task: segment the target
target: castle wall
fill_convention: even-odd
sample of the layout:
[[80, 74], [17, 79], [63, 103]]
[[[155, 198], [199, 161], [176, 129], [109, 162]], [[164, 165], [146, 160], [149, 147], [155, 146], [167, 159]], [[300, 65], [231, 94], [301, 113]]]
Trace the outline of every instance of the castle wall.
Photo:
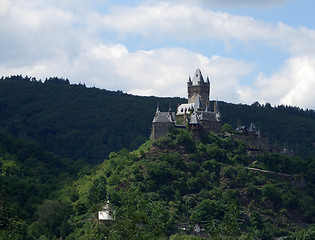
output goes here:
[[169, 122], [156, 122], [152, 124], [152, 127], [151, 140], [159, 139], [158, 138], [166, 136], [168, 132], [170, 127], [174, 127], [175, 125], [175, 123]]
[[250, 148], [259, 150], [272, 151], [269, 145], [269, 141], [268, 138], [263, 138], [259, 139], [251, 136], [245, 135], [232, 135], [231, 138], [233, 139], [237, 139], [241, 140], [245, 142], [249, 145]]
[[209, 132], [220, 133], [221, 131], [221, 124], [220, 122], [210, 121], [202, 121], [200, 122], [201, 126], [205, 132]]

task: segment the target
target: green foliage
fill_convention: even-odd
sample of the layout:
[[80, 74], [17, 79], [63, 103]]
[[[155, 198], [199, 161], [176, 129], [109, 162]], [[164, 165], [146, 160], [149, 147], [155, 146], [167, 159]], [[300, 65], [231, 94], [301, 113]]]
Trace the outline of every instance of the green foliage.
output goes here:
[[159, 236], [163, 236], [168, 230], [172, 221], [172, 217], [169, 211], [167, 206], [161, 201], [152, 201], [143, 196], [139, 191], [129, 189], [122, 194], [121, 205], [118, 207], [117, 205], [117, 213], [114, 221], [110, 227], [110, 232], [108, 236], [109, 239], [158, 239]]
[[268, 138], [272, 144], [282, 148], [292, 149], [298, 155], [302, 157], [313, 157], [315, 154], [315, 149], [312, 144], [315, 142], [315, 128], [313, 127], [315, 124], [315, 114], [314, 110], [307, 109], [305, 110], [296, 107], [280, 105], [276, 107], [272, 107], [268, 104], [264, 105], [257, 102], [250, 106], [242, 104], [230, 104], [223, 102], [219, 102], [220, 110], [222, 114], [221, 119], [222, 123], [227, 123], [236, 128], [239, 124], [249, 126], [251, 122], [255, 123], [256, 127], [260, 129], [263, 136]]
[[36, 234], [33, 238], [41, 237], [37, 235], [39, 233], [49, 238], [53, 236], [59, 237], [63, 238], [69, 234], [69, 228], [68, 219], [72, 213], [72, 209], [71, 205], [65, 202], [61, 202], [57, 200], [45, 200], [42, 204], [38, 206], [37, 212], [38, 220], [38, 225], [34, 221], [33, 225], [29, 231], [32, 234]]
[[88, 88], [81, 84], [69, 84], [69, 80], [55, 77], [47, 79], [44, 83], [33, 78], [18, 76], [13, 76], [0, 79], [0, 128], [19, 138], [40, 143], [42, 147], [61, 156], [74, 159], [82, 159], [87, 162], [95, 164], [103, 161], [110, 152], [119, 150], [123, 148], [134, 149], [146, 141], [150, 134], [152, 118], [158, 101], [161, 109], [168, 109], [170, 100], [174, 104], [183, 103], [185, 99], [173, 98], [142, 97], [125, 94], [120, 91], [114, 92], [94, 88]]
[[240, 213], [236, 203], [231, 203], [233, 204], [228, 205], [227, 209], [222, 220], [223, 221], [212, 220], [208, 225], [209, 230], [214, 236], [235, 237], [239, 236], [240, 232], [240, 229], [238, 221]]
[[198, 240], [205, 239], [200, 237], [188, 235], [182, 235], [177, 233], [175, 234], [171, 236], [170, 236], [169, 240]]
[[186, 148], [188, 152], [194, 152], [195, 150], [195, 141], [193, 139], [192, 132], [191, 132], [187, 130], [181, 130], [176, 136], [175, 141], [174, 141], [176, 145], [180, 145], [185, 147]]
[[295, 232], [289, 237], [285, 239], [292, 240], [310, 240], [315, 239], [315, 225], [310, 225], [309, 228]]
[[[43, 150], [35, 144], [22, 142], [1, 132], [0, 133], [0, 222], [0, 226], [2, 230], [0, 234], [7, 236], [2, 239], [25, 239], [26, 235], [38, 231], [36, 236], [40, 237], [44, 233], [39, 231], [36, 224], [30, 224], [34, 220], [37, 207], [55, 190], [62, 187], [66, 183], [76, 178], [76, 171], [81, 168], [81, 164], [79, 160], [75, 165], [72, 160], [59, 158], [53, 154]], [[64, 223], [63, 230], [59, 230], [59, 235], [68, 234], [65, 229], [66, 225]], [[33, 227], [26, 231], [28, 225]]]
[[205, 199], [200, 202], [194, 209], [192, 216], [192, 220], [196, 223], [206, 224], [211, 221], [215, 219], [219, 219], [220, 221], [223, 217], [224, 213], [224, 206], [215, 200]]
[[223, 124], [221, 128], [221, 132], [226, 133], [224, 132], [229, 133], [233, 133], [233, 129], [231, 125], [226, 123], [224, 124]]
[[263, 196], [265, 196], [267, 200], [270, 200], [274, 205], [277, 209], [281, 207], [282, 205], [282, 200], [280, 191], [275, 186], [271, 184], [267, 184], [262, 188], [262, 192]]
[[[292, 239], [313, 239], [313, 226], [300, 228], [314, 223], [315, 210], [314, 177], [314, 148], [310, 144], [314, 142], [314, 112], [285, 107], [274, 108], [257, 104], [251, 106], [220, 103], [223, 122], [231, 125], [224, 125], [223, 130], [227, 132], [239, 122], [249, 125], [249, 120], [256, 123], [264, 135], [270, 138], [271, 143], [295, 149], [298, 154], [308, 156], [308, 158], [292, 157], [275, 154], [247, 156], [247, 146], [243, 141], [220, 137], [214, 134], [203, 134], [197, 142], [188, 130], [172, 129], [167, 136], [156, 141], [147, 141], [133, 153], [128, 151], [144, 142], [150, 132], [152, 118], [157, 101], [168, 107], [169, 99], [144, 98], [77, 85], [70, 85], [68, 80], [52, 78], [43, 83], [18, 76], [0, 80], [0, 127], [6, 131], [29, 142], [26, 144], [0, 132], [0, 239], [150, 239], [203, 239], [198, 236], [191, 236], [193, 227], [197, 222], [204, 229], [203, 234], [214, 239], [269, 239], [286, 236]], [[108, 199], [116, 219], [105, 223], [97, 221], [96, 213]], [[38, 144], [63, 156], [68, 156], [72, 159], [61, 158], [40, 148]], [[93, 168], [83, 162], [101, 162], [109, 153], [109, 158]], [[175, 104], [185, 100], [175, 99]]]
[[105, 200], [106, 198], [106, 180], [104, 176], [100, 176], [99, 178], [93, 180], [92, 186], [89, 188], [88, 199], [90, 203], [99, 203]]
[[[64, 202], [72, 202], [63, 213], [68, 212], [65, 216], [60, 213], [60, 200], [52, 200], [53, 204], [48, 204], [51, 200], [43, 202], [38, 209], [37, 219], [25, 225], [23, 232], [17, 230], [11, 225], [12, 219], [9, 214], [15, 208], [6, 202], [0, 203], [2, 215], [0, 222], [5, 227], [1, 234], [6, 234], [10, 231], [14, 236], [45, 239], [63, 237], [70, 239], [156, 239], [198, 239], [200, 236], [182, 235], [179, 226], [184, 226], [192, 233], [193, 226], [197, 223], [204, 229], [202, 233], [215, 239], [272, 239], [272, 237], [289, 236], [295, 223], [291, 221], [294, 217], [312, 223], [314, 216], [314, 198], [313, 194], [312, 173], [306, 172], [307, 185], [298, 187], [308, 167], [311, 163], [300, 158], [266, 154], [251, 158], [247, 157], [243, 149], [245, 145], [240, 142], [231, 144], [230, 140], [210, 134], [205, 141], [196, 141], [185, 131], [171, 131], [170, 135], [155, 142], [147, 142], [133, 153], [123, 148], [120, 152], [112, 152], [107, 160], [93, 169], [81, 171], [78, 179], [53, 194]], [[115, 219], [109, 223], [97, 225], [94, 215], [109, 199], [111, 208], [115, 210]], [[19, 151], [19, 156], [25, 159], [23, 164], [30, 164], [36, 161], [37, 157], [28, 155], [31, 151]], [[11, 178], [21, 174], [21, 163], [17, 162], [12, 173], [1, 177]], [[2, 162], [18, 160], [15, 155], [2, 155]], [[296, 174], [291, 177], [287, 174], [282, 175], [286, 170]], [[258, 166], [265, 170], [253, 169], [248, 167]], [[53, 209], [57, 206], [56, 210], [47, 212], [42, 209]], [[57, 212], [50, 217], [49, 212]], [[41, 172], [50, 172], [44, 168]], [[301, 172], [302, 176], [295, 173]], [[298, 163], [298, 169], [294, 170]]]

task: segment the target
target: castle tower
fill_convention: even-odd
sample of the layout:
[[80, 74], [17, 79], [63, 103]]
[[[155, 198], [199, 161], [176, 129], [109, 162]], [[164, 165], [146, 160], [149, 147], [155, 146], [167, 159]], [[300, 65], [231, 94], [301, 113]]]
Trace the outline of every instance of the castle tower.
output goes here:
[[167, 135], [169, 128], [175, 126], [175, 114], [172, 112], [171, 107], [170, 107], [168, 112], [161, 112], [159, 108], [159, 104], [158, 103], [155, 115], [152, 122], [152, 126], [151, 139], [154, 140]]
[[201, 73], [200, 69], [197, 69], [193, 78], [193, 82], [189, 76], [189, 79], [187, 83], [188, 95], [188, 103], [195, 103], [197, 95], [199, 95], [202, 109], [205, 110], [210, 107], [209, 106], [210, 82], [208, 76], [206, 81], [207, 82], [205, 82]]

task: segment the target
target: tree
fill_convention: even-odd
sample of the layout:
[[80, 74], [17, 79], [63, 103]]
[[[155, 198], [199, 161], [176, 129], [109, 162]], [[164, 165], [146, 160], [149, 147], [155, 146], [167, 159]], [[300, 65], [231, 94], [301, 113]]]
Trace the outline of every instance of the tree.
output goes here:
[[197, 223], [207, 224], [210, 221], [216, 219], [222, 219], [224, 212], [222, 206], [217, 201], [208, 199], [205, 199], [194, 208], [194, 210], [192, 214], [192, 220]]
[[278, 209], [282, 204], [282, 200], [280, 191], [277, 189], [275, 185], [271, 184], [266, 184], [262, 189], [262, 193], [266, 198], [272, 202], [273, 202], [274, 206]]
[[92, 184], [92, 185], [89, 190], [89, 193], [88, 198], [90, 203], [99, 203], [104, 200], [106, 199], [106, 180], [104, 176], [100, 176], [100, 177], [95, 179]]
[[226, 133], [233, 133], [233, 129], [231, 125], [227, 123], [225, 123], [221, 128], [221, 132]]
[[69, 217], [72, 212], [72, 208], [70, 204], [63, 202], [63, 203], [57, 200], [45, 200], [42, 204], [38, 206], [37, 214], [38, 216], [38, 223], [42, 232], [45, 236], [50, 237], [54, 236], [59, 237], [67, 234], [64, 231], [68, 228], [65, 226], [69, 223], [67, 223]]

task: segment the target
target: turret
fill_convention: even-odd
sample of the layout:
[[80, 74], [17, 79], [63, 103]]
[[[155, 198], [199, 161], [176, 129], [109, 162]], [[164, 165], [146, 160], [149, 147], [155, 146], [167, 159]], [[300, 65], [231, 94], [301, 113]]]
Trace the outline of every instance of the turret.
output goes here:
[[214, 104], [214, 113], [216, 114], [215, 117], [216, 115], [216, 120], [219, 121], [221, 120], [221, 115], [219, 109], [218, 103], [217, 100]]
[[195, 103], [197, 95], [199, 95], [200, 96], [201, 106], [204, 111], [208, 106], [209, 105], [210, 83], [208, 76], [206, 82], [204, 80], [201, 72], [200, 69], [197, 69], [194, 76], [192, 82], [190, 77], [189, 76], [189, 81], [187, 82], [188, 94], [188, 103]]
[[168, 114], [168, 117], [173, 123], [175, 120], [174, 116], [172, 112], [171, 104], [170, 102]]
[[187, 84], [188, 85], [192, 85], [192, 82], [190, 76], [189, 77]]

